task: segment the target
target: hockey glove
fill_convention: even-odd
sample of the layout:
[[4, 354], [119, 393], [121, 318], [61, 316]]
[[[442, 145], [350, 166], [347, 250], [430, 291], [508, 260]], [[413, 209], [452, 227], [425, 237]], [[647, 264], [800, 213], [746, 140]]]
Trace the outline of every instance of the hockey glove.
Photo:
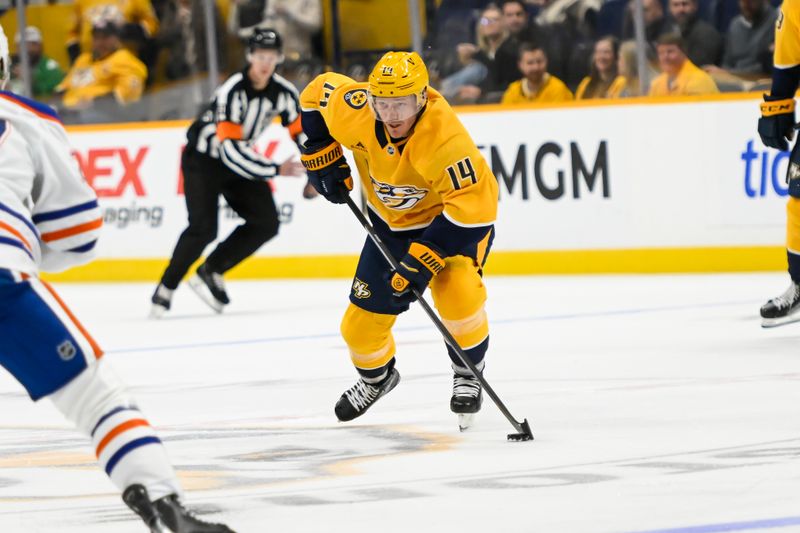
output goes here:
[[328, 200], [336, 204], [345, 203], [346, 198], [353, 187], [353, 181], [350, 168], [343, 155], [341, 146], [337, 141], [322, 147], [309, 147], [304, 150], [301, 160], [306, 170], [309, 181], [316, 190]]
[[781, 98], [764, 94], [764, 101], [761, 105], [761, 111], [762, 115], [758, 122], [758, 132], [764, 145], [783, 151], [789, 150], [788, 140], [792, 139], [794, 134], [793, 130], [795, 123], [794, 108], [795, 110], [795, 102], [793, 98]]
[[412, 242], [406, 254], [400, 261], [398, 270], [393, 273], [390, 282], [394, 296], [405, 302], [412, 302], [417, 299], [412, 290], [414, 287], [421, 295], [434, 276], [440, 273], [445, 267], [445, 261], [441, 253], [428, 243], [418, 242]]

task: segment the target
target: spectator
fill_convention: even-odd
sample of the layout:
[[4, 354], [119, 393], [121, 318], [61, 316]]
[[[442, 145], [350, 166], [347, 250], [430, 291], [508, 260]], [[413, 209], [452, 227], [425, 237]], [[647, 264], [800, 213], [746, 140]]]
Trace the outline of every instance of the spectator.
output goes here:
[[513, 104], [539, 102], [553, 102], [568, 101], [573, 99], [573, 94], [561, 80], [548, 73], [547, 68], [548, 64], [546, 53], [541, 46], [529, 43], [524, 43], [520, 46], [519, 55], [519, 69], [523, 75], [522, 79], [511, 83], [503, 95], [502, 104]]
[[495, 69], [491, 77], [487, 77], [483, 87], [485, 93], [497, 93], [497, 96], [490, 94], [484, 98], [488, 101], [497, 101], [497, 97], [505, 91], [511, 83], [519, 79], [521, 75], [518, 65], [519, 61], [519, 48], [522, 43], [535, 43], [541, 46], [545, 40], [543, 30], [533, 21], [529, 17], [524, 4], [521, 0], [504, 0], [501, 6], [503, 17], [503, 24], [508, 35], [495, 54]]
[[719, 91], [711, 76], [695, 65], [687, 58], [683, 42], [679, 34], [665, 34], [659, 38], [656, 45], [659, 63], [662, 73], [653, 82], [650, 88], [649, 96], [698, 95], [718, 93]]
[[[159, 47], [168, 50], [165, 73], [167, 79], [174, 80], [183, 78], [197, 72], [204, 72], [208, 70], [206, 31], [203, 0], [168, 0], [159, 11], [161, 18], [160, 29], [156, 39]], [[225, 70], [226, 42], [222, 19], [218, 9], [214, 3], [214, 10], [217, 54], [220, 70]]]
[[[652, 47], [662, 34], [675, 32], [675, 28], [672, 22], [664, 15], [663, 6], [660, 0], [643, 0], [643, 11], [645, 26], [645, 39]], [[635, 31], [633, 17], [633, 11], [636, 0], [630, 0], [626, 9], [623, 24], [623, 39], [628, 40], [635, 39]]]
[[123, 105], [137, 101], [141, 98], [147, 74], [146, 66], [126, 49], [122, 48], [120, 38], [121, 26], [118, 19], [100, 18], [95, 20], [92, 29], [92, 51], [81, 54], [70, 69], [66, 77], [58, 87], [57, 91], [64, 91], [62, 103], [66, 109], [84, 109], [92, 106], [95, 100], [102, 97], [113, 96], [116, 102]]
[[[629, 40], [622, 43], [619, 48], [618, 67], [618, 72], [625, 80], [625, 84], [619, 95], [621, 97], [634, 97], [643, 96], [640, 84], [640, 78], [638, 64], [637, 42]], [[647, 61], [648, 75], [648, 79], [653, 79], [657, 73], [656, 69], [652, 65], [652, 61]]]
[[[312, 58], [312, 37], [321, 29], [322, 21], [322, 6], [320, 0], [267, 0], [265, 7], [262, 20], [254, 26], [242, 27], [238, 24], [239, 18], [235, 13], [230, 17], [232, 24], [232, 30], [242, 38], [247, 40], [256, 28], [270, 28], [276, 30], [283, 38], [283, 48], [286, 59], [291, 63], [295, 63]], [[244, 0], [234, 0], [234, 10], [238, 5]]]
[[774, 44], [774, 34], [778, 11], [769, 4], [767, 0], [739, 0], [740, 15], [734, 18], [730, 25], [725, 38], [725, 48], [721, 68], [710, 67], [706, 69], [716, 78], [726, 79], [727, 75], [739, 78], [754, 79], [768, 75], [771, 70], [772, 48]]
[[[93, 44], [92, 28], [94, 19], [99, 18], [109, 18], [106, 12], [110, 9], [119, 11], [124, 20], [123, 26], [120, 31], [120, 37], [136, 42], [138, 48], [144, 48], [146, 42], [154, 36], [158, 29], [158, 20], [150, 0], [74, 0], [74, 17], [67, 41], [67, 48], [71, 63], [82, 53], [92, 50]], [[147, 50], [152, 54], [153, 50]]]
[[576, 92], [575, 99], [618, 98], [625, 87], [626, 79], [618, 74], [619, 52], [619, 42], [614, 36], [607, 36], [598, 40], [595, 44], [591, 67], [589, 75], [582, 80]]
[[[43, 53], [42, 34], [36, 26], [27, 26], [23, 35], [30, 67], [32, 91], [34, 98], [41, 100], [47, 100], [52, 96], [57, 86], [64, 78], [65, 74], [57, 62]], [[21, 68], [18, 57], [12, 59], [12, 92], [22, 92], [18, 90], [21, 83]], [[16, 44], [20, 47], [20, 34], [16, 35]]]
[[478, 22], [476, 31], [477, 39], [477, 46], [470, 43], [462, 43], [457, 46], [459, 60], [463, 66], [460, 70], [449, 76], [442, 81], [440, 91], [448, 101], [460, 103], [473, 103], [480, 97], [482, 91], [480, 85], [495, 68], [494, 60], [497, 50], [508, 34], [502, 23], [502, 12], [496, 5], [490, 5], [483, 12]]
[[722, 57], [723, 45], [723, 38], [715, 28], [707, 22], [698, 17], [698, 0], [669, 0], [669, 10], [673, 19], [677, 24], [678, 30], [682, 37], [685, 44], [686, 54], [690, 61], [696, 65], [702, 66], [719, 64]]

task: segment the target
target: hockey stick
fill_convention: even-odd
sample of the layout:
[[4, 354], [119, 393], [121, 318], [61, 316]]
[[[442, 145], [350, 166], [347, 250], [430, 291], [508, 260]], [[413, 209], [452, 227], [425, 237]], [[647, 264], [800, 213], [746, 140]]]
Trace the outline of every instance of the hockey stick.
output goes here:
[[[498, 408], [516, 430], [518, 432], [507, 435], [508, 440], [519, 441], [534, 440], [527, 418], [520, 422], [515, 419], [485, 379], [459, 345], [418, 290], [412, 286], [411, 290], [424, 310], [441, 334], [446, 342], [454, 351], [465, 366], [467, 366], [480, 383], [486, 392]], [[347, 205], [367, 232], [386, 260], [396, 272], [399, 268], [399, 264], [379, 237], [370, 223], [348, 194], [345, 198]]]

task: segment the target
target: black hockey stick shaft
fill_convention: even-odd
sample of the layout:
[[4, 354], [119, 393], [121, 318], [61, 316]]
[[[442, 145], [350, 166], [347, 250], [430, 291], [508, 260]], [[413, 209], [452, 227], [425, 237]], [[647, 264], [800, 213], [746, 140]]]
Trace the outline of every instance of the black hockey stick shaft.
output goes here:
[[[420, 292], [415, 287], [411, 286], [411, 290], [423, 309], [439, 331], [448, 345], [452, 348], [464, 365], [468, 367], [481, 384], [483, 388], [498, 408], [520, 435], [532, 438], [531, 431], [527, 419], [522, 422], [517, 421], [512, 415], [490, 385], [458, 344]], [[371, 224], [349, 195], [346, 195], [346, 203], [392, 268], [395, 272], [399, 270], [399, 264], [379, 237]]]

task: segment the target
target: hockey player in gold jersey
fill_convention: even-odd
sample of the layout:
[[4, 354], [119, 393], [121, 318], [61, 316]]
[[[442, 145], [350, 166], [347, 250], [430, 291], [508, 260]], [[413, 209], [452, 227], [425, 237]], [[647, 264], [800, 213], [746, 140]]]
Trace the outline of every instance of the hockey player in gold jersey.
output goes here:
[[[349, 421], [363, 414], [375, 401], [396, 386], [400, 377], [395, 365], [395, 343], [391, 332], [397, 315], [407, 310], [414, 299], [411, 286], [422, 292], [430, 284], [432, 298], [443, 322], [478, 370], [483, 371], [489, 335], [482, 270], [493, 240], [498, 198], [498, 183], [480, 152], [445, 99], [428, 85], [428, 72], [418, 53], [390, 52], [383, 56], [371, 72], [368, 83], [357, 83], [342, 74], [328, 73], [319, 76], [301, 93], [302, 125], [308, 138], [302, 158], [312, 185], [331, 202], [343, 204], [352, 184], [350, 168], [342, 154], [342, 146], [352, 150], [373, 226], [394, 257], [400, 258], [400, 269], [394, 273], [370, 238], [364, 244], [350, 293], [350, 301], [340, 328], [360, 378], [338, 401], [334, 410], [339, 420]], [[451, 410], [460, 414], [478, 412], [482, 399], [481, 385], [448, 346], [454, 372]]]
[[[794, 96], [800, 81], [800, 0], [784, 0], [776, 24], [773, 78], [770, 95], [764, 95], [765, 102], [761, 104], [762, 115], [758, 123], [758, 130], [763, 143], [767, 146], [785, 151], [789, 149], [789, 142], [793, 138], [795, 129]], [[786, 233], [788, 265], [791, 282], [789, 288], [782, 294], [770, 300], [761, 308], [762, 326], [772, 327], [800, 320], [800, 143], [796, 143], [790, 155], [787, 179], [788, 184], [787, 225]]]

